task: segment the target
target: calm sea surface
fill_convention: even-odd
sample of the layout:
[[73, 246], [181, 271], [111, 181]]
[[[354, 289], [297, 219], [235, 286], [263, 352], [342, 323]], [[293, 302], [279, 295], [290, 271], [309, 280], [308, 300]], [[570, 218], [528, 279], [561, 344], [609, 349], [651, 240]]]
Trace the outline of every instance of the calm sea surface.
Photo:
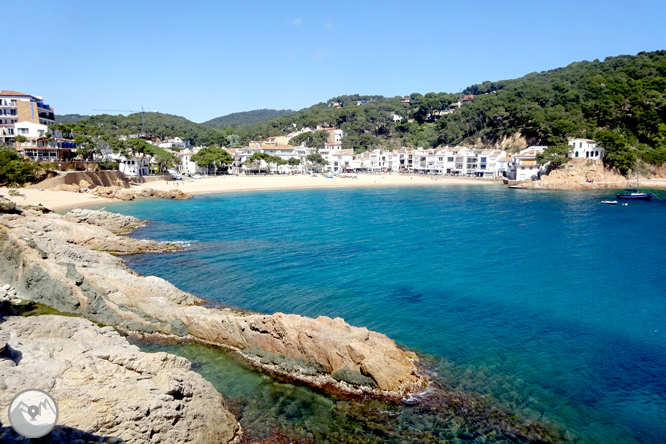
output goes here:
[[[599, 202], [614, 195], [612, 191], [574, 192], [543, 192], [480, 186], [432, 186], [254, 192], [197, 196], [189, 201], [152, 200], [106, 205], [106, 209], [150, 220], [150, 224], [136, 231], [133, 236], [189, 243], [183, 252], [125, 257], [129, 266], [141, 273], [161, 276], [182, 289], [212, 301], [266, 313], [278, 311], [313, 316], [343, 317], [347, 322], [383, 332], [401, 344], [434, 357], [434, 367], [449, 385], [480, 393], [522, 416], [539, 420], [563, 432], [572, 442], [621, 443], [664, 443], [666, 435], [666, 201], [631, 202], [626, 206], [605, 206]], [[211, 379], [220, 379], [224, 365], [203, 358], [198, 368]], [[237, 369], [234, 378], [247, 381], [245, 397], [266, 377]], [[216, 380], [218, 389], [232, 398], [244, 395], [236, 384]], [[317, 428], [318, 407], [295, 416]], [[317, 400], [325, 410], [328, 399]], [[196, 362], [197, 352], [187, 355]]]

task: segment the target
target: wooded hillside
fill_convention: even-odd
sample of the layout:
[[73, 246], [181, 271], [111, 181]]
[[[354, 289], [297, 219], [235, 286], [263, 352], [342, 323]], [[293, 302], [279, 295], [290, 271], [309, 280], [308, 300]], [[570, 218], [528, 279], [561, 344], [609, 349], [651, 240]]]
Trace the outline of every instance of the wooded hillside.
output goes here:
[[[349, 134], [343, 140], [343, 146], [359, 152], [376, 147], [391, 149], [403, 146], [430, 148], [446, 144], [490, 144], [519, 132], [539, 144], [554, 146], [565, 144], [568, 137], [581, 137], [595, 139], [608, 150], [607, 162], [626, 171], [635, 161], [636, 155], [652, 163], [666, 163], [666, 51], [656, 51], [630, 56], [610, 57], [604, 60], [576, 62], [566, 67], [527, 75], [521, 78], [473, 85], [458, 93], [412, 93], [407, 104], [399, 97], [350, 95], [337, 97], [302, 110], [261, 122], [221, 129], [194, 123], [182, 117], [157, 113], [146, 113], [146, 131], [163, 138], [175, 136], [191, 140], [194, 145], [226, 144], [230, 134], [238, 135], [242, 144], [272, 136], [283, 135], [302, 128], [320, 126], [344, 128]], [[141, 114], [126, 116], [91, 116], [76, 123], [98, 127], [100, 131], [116, 136], [140, 131]], [[457, 102], [464, 97], [464, 102], [458, 107]]]

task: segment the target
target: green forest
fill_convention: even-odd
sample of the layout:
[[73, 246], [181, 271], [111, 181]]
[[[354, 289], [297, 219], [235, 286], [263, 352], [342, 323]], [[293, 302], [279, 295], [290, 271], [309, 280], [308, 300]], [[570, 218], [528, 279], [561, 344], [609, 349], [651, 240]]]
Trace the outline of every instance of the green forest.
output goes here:
[[58, 123], [73, 123], [91, 116], [88, 115], [72, 114], [57, 115], [56, 113], [55, 118], [55, 122]]
[[[518, 79], [482, 83], [470, 86], [458, 93], [411, 93], [409, 103], [401, 103], [401, 97], [392, 97], [352, 95], [335, 97], [302, 110], [259, 122], [238, 126], [211, 127], [213, 120], [201, 125], [178, 116], [156, 113], [146, 113], [145, 131], [160, 138], [176, 136], [190, 140], [193, 145], [227, 145], [228, 136], [236, 135], [240, 144], [245, 145], [251, 140], [261, 140], [271, 136], [285, 135], [298, 129], [317, 126], [340, 127], [349, 133], [343, 140], [343, 148], [353, 148], [357, 153], [374, 148], [394, 149], [402, 146], [427, 148], [455, 144], [489, 145], [519, 133], [533, 144], [552, 146], [557, 153], [571, 136], [594, 139], [606, 149], [606, 163], [627, 173], [639, 158], [659, 166], [666, 161], [666, 51], [654, 51], [590, 61], [575, 62], [566, 67], [527, 75]], [[85, 134], [89, 132], [116, 136], [141, 132], [141, 114], [125, 116], [93, 115], [73, 124]], [[466, 94], [475, 97], [448, 111]]]
[[223, 129], [230, 127], [244, 126], [268, 120], [290, 114], [294, 112], [293, 110], [283, 110], [261, 109], [250, 111], [233, 113], [220, 117], [218, 117], [202, 123], [203, 126], [214, 128]]

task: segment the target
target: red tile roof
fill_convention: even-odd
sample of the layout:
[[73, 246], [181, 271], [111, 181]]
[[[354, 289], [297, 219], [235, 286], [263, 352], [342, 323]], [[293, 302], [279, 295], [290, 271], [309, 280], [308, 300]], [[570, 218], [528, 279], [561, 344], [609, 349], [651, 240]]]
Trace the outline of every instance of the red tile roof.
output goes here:
[[0, 90], [0, 95], [7, 96], [17, 96], [34, 97], [31, 95], [15, 91], [9, 90]]

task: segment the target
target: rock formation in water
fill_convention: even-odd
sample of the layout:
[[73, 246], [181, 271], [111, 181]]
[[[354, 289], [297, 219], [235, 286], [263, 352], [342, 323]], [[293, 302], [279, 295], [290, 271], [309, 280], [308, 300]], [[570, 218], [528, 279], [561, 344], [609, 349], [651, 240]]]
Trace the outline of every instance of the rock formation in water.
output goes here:
[[[59, 410], [58, 425], [49, 437], [54, 442], [119, 442], [136, 443], [159, 442], [208, 443], [229, 443], [237, 439], [241, 432], [240, 425], [224, 405], [224, 400], [211, 383], [190, 369], [190, 363], [186, 359], [165, 353], [143, 353], [135, 346], [131, 345], [111, 327], [101, 328], [82, 318], [55, 316], [26, 317], [7, 317], [0, 324], [0, 404], [7, 407], [15, 395], [26, 388], [43, 389], [55, 399]], [[18, 436], [8, 427], [0, 427], [0, 442], [13, 442]], [[0, 409], [0, 422], [9, 425], [6, 409]]]
[[140, 276], [128, 268], [121, 259], [107, 253], [132, 253], [169, 248], [163, 244], [114, 235], [106, 226], [119, 233], [144, 222], [102, 211], [80, 210], [64, 216], [28, 210], [20, 214], [0, 214], [0, 245], [0, 278], [15, 287], [20, 297], [45, 304], [63, 312], [76, 313], [96, 322], [116, 326], [127, 331], [164, 334], [191, 338], [236, 349], [257, 364], [316, 385], [323, 385], [338, 381], [340, 388], [370, 392], [379, 390], [392, 395], [422, 390], [427, 381], [416, 370], [417, 355], [399, 349], [393, 340], [382, 334], [349, 325], [339, 318], [320, 317], [313, 319], [291, 314], [266, 315], [227, 309], [215, 309], [201, 306], [204, 301], [177, 288], [165, 280], [151, 276]]

